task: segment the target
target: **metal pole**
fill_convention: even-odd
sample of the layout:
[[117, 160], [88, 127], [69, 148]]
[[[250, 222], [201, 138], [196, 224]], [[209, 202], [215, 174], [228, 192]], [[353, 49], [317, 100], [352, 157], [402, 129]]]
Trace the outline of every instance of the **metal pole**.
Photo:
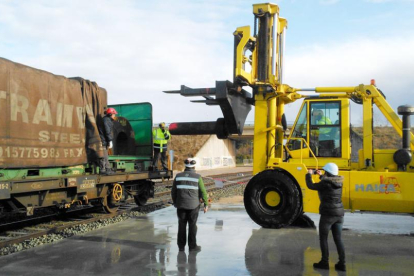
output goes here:
[[277, 14], [278, 13], [274, 14], [273, 19], [272, 38], [272, 75], [276, 75], [276, 54], [277, 40], [278, 36], [277, 32], [278, 16]]
[[173, 166], [174, 154], [174, 150], [169, 150], [170, 165], [170, 168], [168, 169], [173, 170]]

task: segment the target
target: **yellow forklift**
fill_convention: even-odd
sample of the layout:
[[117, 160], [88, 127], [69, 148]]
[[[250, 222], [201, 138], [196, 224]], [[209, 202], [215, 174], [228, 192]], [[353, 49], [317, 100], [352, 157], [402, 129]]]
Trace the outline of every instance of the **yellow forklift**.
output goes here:
[[[249, 215], [258, 224], [264, 227], [279, 228], [287, 226], [302, 218], [304, 212], [318, 213], [319, 199], [317, 193], [306, 188], [305, 177], [308, 169], [318, 169], [330, 162], [336, 163], [340, 170], [339, 174], [344, 176], [343, 201], [345, 208], [352, 210], [404, 213], [414, 213], [414, 163], [411, 158], [414, 147], [414, 137], [410, 130], [410, 115], [414, 114], [414, 107], [405, 105], [398, 107], [398, 114], [402, 116], [402, 121], [388, 103], [383, 93], [376, 86], [373, 79], [370, 84], [345, 87], [294, 88], [283, 83], [283, 55], [285, 31], [287, 27], [287, 20], [279, 16], [279, 7], [274, 4], [253, 4], [254, 24], [253, 37], [249, 26], [239, 27], [234, 33], [234, 81], [217, 81], [215, 88], [202, 88], [194, 89], [184, 86], [175, 91], [164, 91], [168, 93], [178, 93], [184, 96], [203, 96], [204, 100], [194, 102], [203, 102], [209, 105], [220, 105], [224, 115], [215, 122], [185, 123], [175, 123], [170, 126], [170, 130], [173, 135], [188, 134], [215, 134], [220, 138], [226, 138], [231, 134], [241, 134], [246, 117], [252, 105], [255, 106], [253, 169], [254, 176], [247, 185], [244, 194], [244, 204]], [[374, 149], [373, 144], [373, 104], [377, 107], [402, 138], [402, 149]], [[299, 100], [304, 101], [287, 140], [285, 135], [287, 127], [284, 112], [284, 106]], [[350, 101], [362, 106], [363, 122], [363, 131], [362, 138], [351, 129], [350, 116]], [[244, 85], [252, 88], [253, 95], [243, 89]], [[309, 97], [310, 90], [316, 93]]]

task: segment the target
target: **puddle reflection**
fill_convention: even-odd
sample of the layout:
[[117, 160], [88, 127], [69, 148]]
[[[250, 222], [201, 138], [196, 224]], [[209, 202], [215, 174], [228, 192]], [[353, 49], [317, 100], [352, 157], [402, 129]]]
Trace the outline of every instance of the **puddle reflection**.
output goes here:
[[215, 231], [222, 231], [223, 229], [223, 224], [224, 224], [223, 220], [220, 220], [216, 219], [215, 224]]
[[187, 259], [187, 255], [186, 252], [178, 252], [177, 257], [177, 265], [178, 275], [187, 275], [192, 276], [197, 275], [197, 263], [196, 265], [197, 259], [197, 254], [200, 252], [189, 252], [188, 257]]
[[[291, 275], [299, 275], [306, 274], [310, 272], [304, 264], [320, 258], [320, 252], [310, 255], [305, 255], [306, 250], [309, 248], [309, 240], [314, 239], [317, 235], [316, 231], [301, 231], [293, 235], [287, 235], [285, 231], [280, 231], [273, 229], [266, 229], [262, 228], [253, 230], [252, 234], [246, 245], [245, 254], [245, 262], [247, 270], [253, 275], [267, 275], [271, 273], [274, 275], [278, 275], [278, 271], [281, 275], [289, 270]], [[312, 260], [304, 260], [309, 258]]]

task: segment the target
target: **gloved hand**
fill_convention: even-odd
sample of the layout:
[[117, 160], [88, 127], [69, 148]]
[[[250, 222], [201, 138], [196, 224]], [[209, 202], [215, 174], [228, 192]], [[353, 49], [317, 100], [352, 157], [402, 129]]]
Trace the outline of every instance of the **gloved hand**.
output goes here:
[[161, 129], [163, 134], [164, 132], [165, 134], [165, 129], [164, 128]]
[[108, 145], [108, 149], [112, 149], [113, 148], [113, 144], [111, 140]]

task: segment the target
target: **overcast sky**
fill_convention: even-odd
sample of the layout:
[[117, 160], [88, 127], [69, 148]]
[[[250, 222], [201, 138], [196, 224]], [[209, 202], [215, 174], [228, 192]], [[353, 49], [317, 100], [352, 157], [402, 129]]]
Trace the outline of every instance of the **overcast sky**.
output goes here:
[[[216, 80], [232, 80], [233, 60], [233, 33], [238, 26], [253, 25], [252, 4], [260, 1], [240, 0], [201, 1], [179, 0], [170, 1], [106, 0], [70, 1], [50, 0], [26, 1], [0, 0], [0, 56], [10, 60], [68, 77], [80, 76], [95, 81], [109, 92], [109, 104], [140, 102], [151, 102], [154, 110], [154, 123], [161, 121], [169, 123], [176, 121], [212, 121], [222, 116], [219, 107], [209, 107], [203, 104], [191, 103], [189, 98], [162, 93], [163, 90], [179, 89], [182, 83], [190, 87], [213, 87]], [[280, 15], [288, 20], [284, 82], [294, 87], [339, 86], [356, 86], [361, 83], [368, 83], [373, 77], [395, 110], [401, 104], [414, 104], [414, 0], [281, 0], [274, 2], [280, 6]], [[299, 106], [295, 104], [286, 108], [288, 122], [294, 121]], [[253, 121], [252, 111], [247, 120]]]

